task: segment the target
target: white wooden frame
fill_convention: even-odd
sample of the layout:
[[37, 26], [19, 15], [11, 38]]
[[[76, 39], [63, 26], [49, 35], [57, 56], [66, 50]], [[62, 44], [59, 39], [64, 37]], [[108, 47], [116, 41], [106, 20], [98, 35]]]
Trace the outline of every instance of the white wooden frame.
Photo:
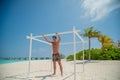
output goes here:
[[[84, 43], [85, 43], [83, 39], [78, 33], [79, 31], [80, 33], [80, 30], [76, 30], [74, 26], [72, 31], [62, 32], [57, 33], [60, 35], [73, 33], [73, 42], [62, 43], [64, 44], [61, 43], [61, 45], [66, 44], [73, 44], [74, 50], [74, 80], [76, 80], [76, 43], [80, 43], [78, 42], [76, 42], [76, 36], [79, 38], [82, 43], [82, 47], [83, 53], [82, 52], [83, 58], [83, 73], [84, 71]], [[28, 77], [30, 75], [31, 63], [32, 49], [32, 40], [38, 41], [42, 43], [44, 43], [50, 45], [51, 45], [51, 44], [45, 41], [38, 39], [38, 38], [42, 37], [42, 35], [34, 36], [33, 36], [31, 32], [30, 36], [27, 36], [27, 39], [30, 39], [29, 54], [29, 59], [28, 72]], [[45, 36], [52, 36], [56, 34], [54, 33], [52, 34], [45, 34]], [[52, 62], [51, 64], [51, 71], [52, 69]]]

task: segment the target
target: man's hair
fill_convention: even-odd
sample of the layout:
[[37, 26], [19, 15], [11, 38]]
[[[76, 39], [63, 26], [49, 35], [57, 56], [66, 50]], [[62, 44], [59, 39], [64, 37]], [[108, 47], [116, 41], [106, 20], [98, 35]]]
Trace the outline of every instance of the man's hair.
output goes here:
[[57, 39], [57, 37], [55, 36], [53, 36], [51, 37]]

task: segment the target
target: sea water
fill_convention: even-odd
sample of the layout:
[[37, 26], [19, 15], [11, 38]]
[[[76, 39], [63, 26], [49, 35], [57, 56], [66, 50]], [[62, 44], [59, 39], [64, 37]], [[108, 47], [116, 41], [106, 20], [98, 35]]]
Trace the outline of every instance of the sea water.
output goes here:
[[[0, 59], [0, 64], [3, 64], [12, 63], [19, 62], [28, 61], [30, 60], [6, 60]], [[41, 60], [51, 60], [49, 59], [38, 59]], [[33, 59], [32, 61], [34, 61]]]
[[17, 62], [28, 61], [26, 60], [0, 60], [0, 64], [4, 64]]

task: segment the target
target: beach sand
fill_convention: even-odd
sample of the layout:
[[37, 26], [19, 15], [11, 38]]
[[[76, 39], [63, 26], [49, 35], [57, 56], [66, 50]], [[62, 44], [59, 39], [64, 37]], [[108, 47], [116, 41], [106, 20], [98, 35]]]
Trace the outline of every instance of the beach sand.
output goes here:
[[[0, 80], [74, 80], [74, 63], [75, 62], [71, 61], [62, 60], [64, 74], [63, 77], [61, 77], [59, 67], [57, 63], [57, 72], [55, 76], [50, 75], [52, 74], [51, 69], [51, 60], [36, 60], [38, 61], [34, 60], [36, 61], [31, 61], [31, 71], [29, 77], [28, 74], [28, 61], [12, 63], [8, 64], [0, 64]], [[89, 62], [87, 61], [85, 62], [84, 69], [84, 73], [83, 70], [83, 66], [82, 61], [76, 61], [76, 80], [120, 80], [120, 61], [93, 61], [93, 60]]]

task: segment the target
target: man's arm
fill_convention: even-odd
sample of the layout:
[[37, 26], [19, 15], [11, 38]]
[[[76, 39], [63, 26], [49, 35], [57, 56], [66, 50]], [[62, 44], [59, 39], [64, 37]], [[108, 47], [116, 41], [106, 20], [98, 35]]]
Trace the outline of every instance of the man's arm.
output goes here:
[[47, 40], [48, 43], [52, 43], [52, 41], [48, 40], [46, 36], [44, 35], [42, 35], [46, 42]]
[[56, 35], [58, 36], [58, 42], [60, 42], [60, 36], [56, 31]]

